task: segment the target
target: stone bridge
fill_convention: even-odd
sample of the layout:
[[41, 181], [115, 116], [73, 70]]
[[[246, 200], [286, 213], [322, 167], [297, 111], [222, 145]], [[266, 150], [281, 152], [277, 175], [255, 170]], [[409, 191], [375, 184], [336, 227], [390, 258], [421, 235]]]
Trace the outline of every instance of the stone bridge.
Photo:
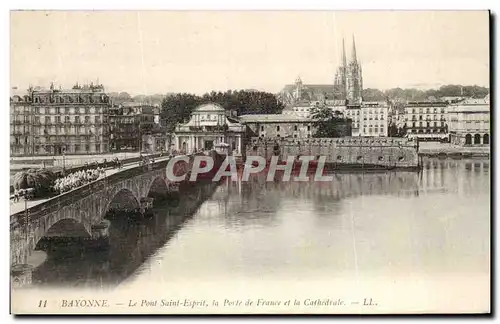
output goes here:
[[[10, 216], [11, 248], [11, 264], [13, 268], [27, 264], [27, 258], [36, 248], [37, 244], [43, 237], [62, 236], [83, 236], [92, 239], [99, 237], [108, 226], [104, 216], [111, 209], [132, 209], [139, 208], [141, 197], [156, 197], [167, 194], [177, 185], [168, 179], [166, 168], [169, 160], [163, 160], [151, 164], [129, 168], [57, 196], [23, 211]], [[189, 156], [189, 163], [178, 161], [175, 165], [174, 174], [179, 175], [189, 173], [192, 167], [194, 156]]]

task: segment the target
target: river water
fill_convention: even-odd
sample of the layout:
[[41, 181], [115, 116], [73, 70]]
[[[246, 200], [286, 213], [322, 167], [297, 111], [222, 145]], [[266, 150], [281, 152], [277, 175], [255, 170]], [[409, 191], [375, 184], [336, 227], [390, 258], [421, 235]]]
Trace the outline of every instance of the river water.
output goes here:
[[[192, 190], [181, 198], [190, 202], [200, 199], [200, 204], [192, 214], [186, 215], [184, 201], [158, 208], [153, 219], [143, 222], [133, 222], [122, 219], [113, 221], [110, 231], [111, 250], [103, 254], [74, 253], [69, 255], [49, 252], [49, 258], [34, 271], [33, 280], [35, 287], [61, 287], [102, 289], [114, 291], [147, 291], [155, 288], [179, 297], [184, 289], [221, 289], [235, 294], [261, 288], [271, 294], [278, 294], [284, 289], [295, 295], [302, 293], [321, 295], [327, 289], [330, 293], [370, 293], [385, 301], [393, 303], [403, 296], [414, 293], [416, 300], [426, 300], [422, 307], [458, 307], [463, 304], [475, 309], [487, 307], [489, 300], [490, 255], [490, 165], [488, 160], [449, 160], [425, 159], [422, 172], [336, 173], [332, 182], [283, 182], [278, 179], [269, 183], [261, 176], [255, 176], [248, 182], [224, 182], [218, 186], [207, 184]], [[405, 309], [413, 303], [410, 298], [404, 305]]]

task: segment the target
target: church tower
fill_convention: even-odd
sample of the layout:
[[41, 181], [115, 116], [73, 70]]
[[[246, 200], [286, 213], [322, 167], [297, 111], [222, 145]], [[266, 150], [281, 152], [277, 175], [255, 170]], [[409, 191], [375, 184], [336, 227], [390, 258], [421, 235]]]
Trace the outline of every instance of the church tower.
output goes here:
[[338, 68], [335, 75], [334, 84], [334, 89], [333, 94], [335, 100], [346, 100], [347, 92], [347, 66], [345, 48], [344, 40], [343, 38], [342, 43], [341, 64]]
[[302, 97], [303, 84], [301, 79], [299, 75], [295, 81], [295, 88], [294, 99], [297, 101], [301, 99]]
[[346, 98], [349, 104], [361, 104], [362, 98], [362, 91], [363, 87], [362, 82], [362, 70], [361, 65], [357, 58], [356, 48], [354, 34], [353, 37], [353, 45], [351, 55], [351, 59], [348, 65], [347, 70], [347, 94]]

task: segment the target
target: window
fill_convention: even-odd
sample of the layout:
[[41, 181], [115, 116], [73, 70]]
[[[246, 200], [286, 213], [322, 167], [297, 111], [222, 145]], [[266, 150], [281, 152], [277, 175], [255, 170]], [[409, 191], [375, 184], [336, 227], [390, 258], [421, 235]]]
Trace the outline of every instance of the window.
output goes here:
[[95, 124], [99, 124], [100, 120], [100, 116], [95, 116]]
[[96, 152], [100, 152], [100, 144], [95, 144], [95, 148]]
[[85, 151], [88, 152], [90, 151], [90, 145], [89, 144], [85, 144]]
[[61, 122], [60, 117], [61, 116], [56, 116], [56, 123], [60, 123]]
[[90, 123], [90, 116], [85, 116], [85, 122], [86, 124]]
[[50, 117], [46, 116], [45, 119], [45, 124], [50, 124]]

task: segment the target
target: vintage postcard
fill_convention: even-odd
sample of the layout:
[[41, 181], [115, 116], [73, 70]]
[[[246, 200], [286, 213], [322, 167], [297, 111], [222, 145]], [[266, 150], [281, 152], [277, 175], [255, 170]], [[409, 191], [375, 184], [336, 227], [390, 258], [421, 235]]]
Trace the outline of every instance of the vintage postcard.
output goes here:
[[490, 11], [26, 11], [10, 12], [10, 262], [11, 314], [455, 314], [491, 312], [490, 55]]

